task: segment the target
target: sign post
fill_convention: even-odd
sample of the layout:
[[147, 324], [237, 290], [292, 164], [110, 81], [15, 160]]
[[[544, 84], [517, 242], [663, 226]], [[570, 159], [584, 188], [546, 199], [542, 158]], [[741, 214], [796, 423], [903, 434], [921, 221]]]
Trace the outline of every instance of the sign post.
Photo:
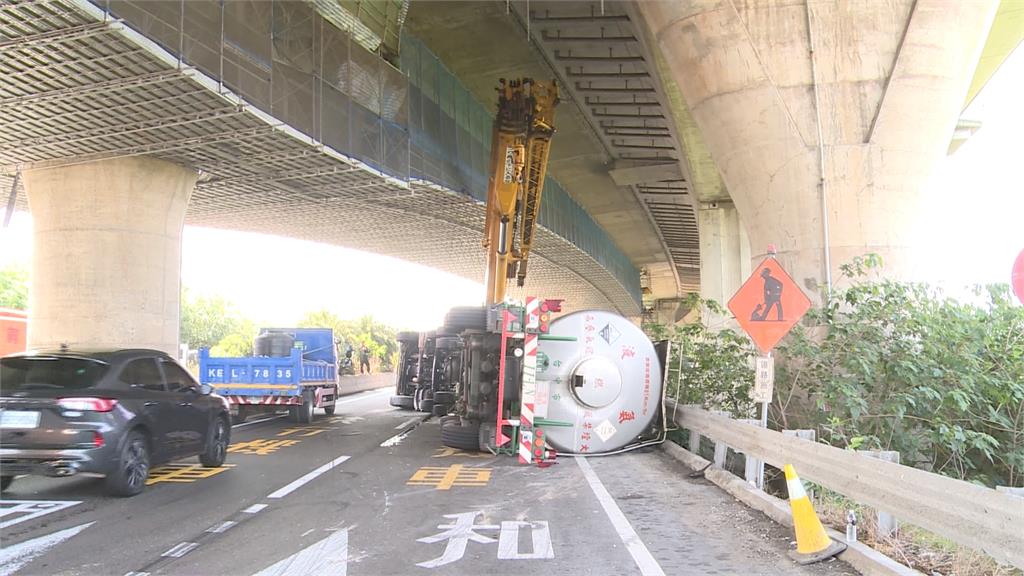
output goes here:
[[[768, 246], [768, 256], [756, 268], [728, 303], [728, 308], [734, 315], [737, 321], [750, 337], [761, 353], [756, 359], [754, 387], [751, 392], [751, 399], [761, 404], [761, 426], [767, 428], [768, 407], [773, 397], [774, 371], [774, 359], [771, 353], [772, 349], [792, 328], [800, 320], [810, 307], [810, 301], [796, 283], [775, 259], [775, 246]], [[757, 488], [764, 489], [764, 462], [758, 462]]]

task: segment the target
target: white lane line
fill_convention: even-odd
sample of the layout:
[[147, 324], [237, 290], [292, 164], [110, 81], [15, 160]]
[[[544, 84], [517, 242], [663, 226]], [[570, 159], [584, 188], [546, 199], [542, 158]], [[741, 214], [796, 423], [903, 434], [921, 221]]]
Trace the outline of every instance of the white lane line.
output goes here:
[[211, 533], [223, 533], [237, 524], [237, 522], [233, 521], [225, 521], [225, 522], [207, 529], [206, 532]]
[[277, 499], [282, 498], [324, 473], [343, 463], [351, 457], [348, 456], [341, 456], [328, 463], [308, 473], [267, 496], [267, 498]]
[[396, 430], [400, 430], [412, 424], [413, 424], [422, 419], [422, 417], [413, 417], [395, 427]]
[[125, 574], [124, 576], [150, 576], [150, 572], [136, 572], [132, 571]]
[[37, 557], [43, 554], [51, 548], [64, 542], [95, 523], [95, 521], [84, 524], [67, 529], [0, 549], [0, 576], [8, 576], [14, 573]]
[[268, 504], [254, 504], [243, 510], [242, 511], [243, 513], [254, 514], [259, 512], [268, 507]]
[[361, 393], [357, 397], [335, 402], [335, 405], [347, 404], [350, 403], [357, 402], [369, 399], [382, 395], [382, 393], [390, 393], [391, 389], [389, 388]]
[[232, 428], [239, 428], [247, 426], [261, 423], [274, 420], [283, 418], [289, 415], [287, 414], [282, 414], [258, 420], [249, 421], [242, 423], [233, 425]]
[[665, 576], [664, 572], [647, 548], [617, 505], [585, 458], [577, 455], [575, 459], [584, 476], [619, 536], [638, 567], [643, 576]]
[[160, 555], [163, 557], [169, 557], [178, 558], [182, 557], [199, 546], [199, 543], [187, 542], [182, 542]]
[[330, 536], [284, 559], [261, 571], [253, 576], [316, 576], [324, 574], [329, 574], [333, 576], [346, 576], [347, 572], [348, 548], [348, 529], [342, 529]]

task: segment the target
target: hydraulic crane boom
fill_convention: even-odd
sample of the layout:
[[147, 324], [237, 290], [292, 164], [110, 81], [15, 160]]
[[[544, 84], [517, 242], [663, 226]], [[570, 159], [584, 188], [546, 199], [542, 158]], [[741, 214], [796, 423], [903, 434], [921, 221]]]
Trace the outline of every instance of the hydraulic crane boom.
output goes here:
[[504, 300], [508, 282], [514, 276], [518, 286], [523, 286], [540, 206], [554, 126], [554, 108], [559, 102], [557, 85], [553, 82], [540, 82], [525, 78], [517, 80], [500, 80], [498, 106], [493, 132], [491, 165], [483, 246], [487, 249], [486, 304], [499, 303]]

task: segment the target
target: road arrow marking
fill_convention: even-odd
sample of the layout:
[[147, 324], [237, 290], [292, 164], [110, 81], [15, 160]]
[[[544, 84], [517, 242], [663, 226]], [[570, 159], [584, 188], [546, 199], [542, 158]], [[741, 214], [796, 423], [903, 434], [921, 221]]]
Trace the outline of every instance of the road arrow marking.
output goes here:
[[62, 501], [28, 500], [19, 501], [13, 500], [0, 500], [0, 518], [6, 518], [13, 515], [14, 518], [0, 522], [0, 529], [4, 529], [19, 523], [74, 506], [81, 503], [81, 501]]
[[259, 572], [255, 576], [301, 576], [327, 574], [334, 576], [346, 576], [347, 572], [348, 546], [348, 529], [343, 529], [330, 536], [292, 555]]
[[71, 538], [96, 522], [91, 522], [70, 528], [4, 548], [0, 552], [0, 576], [9, 576], [34, 559], [46, 552], [51, 548]]

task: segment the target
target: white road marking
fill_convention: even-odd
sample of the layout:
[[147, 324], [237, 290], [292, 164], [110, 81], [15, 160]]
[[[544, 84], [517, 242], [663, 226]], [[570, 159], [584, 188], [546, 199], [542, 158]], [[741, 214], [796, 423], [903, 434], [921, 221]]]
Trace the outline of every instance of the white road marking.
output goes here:
[[343, 463], [351, 457], [347, 456], [341, 456], [328, 463], [308, 473], [267, 496], [267, 498], [271, 498], [275, 499], [282, 498], [324, 473]]
[[91, 522], [70, 528], [0, 549], [0, 576], [8, 576], [14, 573], [37, 557], [43, 554], [51, 548], [71, 538], [96, 522]]
[[[551, 559], [555, 557], [551, 541], [548, 521], [502, 521], [499, 537], [499, 549], [497, 555], [498, 560]], [[519, 553], [519, 531], [521, 527], [531, 527], [533, 549], [531, 553]]]
[[413, 417], [395, 427], [396, 431], [402, 429], [412, 424], [413, 424], [422, 419], [422, 417]]
[[62, 501], [28, 500], [19, 501], [7, 500], [0, 500], [0, 518], [17, 515], [16, 517], [0, 522], [0, 529], [4, 529], [19, 523], [74, 506], [81, 503], [81, 501]]
[[304, 537], [315, 531], [315, 529], [309, 529], [300, 536], [300, 537]]
[[182, 557], [199, 546], [199, 543], [187, 542], [182, 542], [160, 555], [163, 557], [169, 557], [178, 558]]
[[239, 428], [247, 426], [261, 423], [274, 420], [283, 418], [289, 415], [287, 414], [282, 414], [258, 420], [249, 421], [242, 423], [233, 425], [232, 428]]
[[150, 572], [136, 572], [132, 571], [125, 574], [124, 576], [150, 576]]
[[391, 447], [400, 444], [402, 440], [412, 432], [415, 428], [415, 427], [404, 431], [386, 440], [379, 445], [382, 447]]
[[322, 574], [330, 574], [334, 576], [346, 576], [347, 572], [348, 548], [348, 530], [344, 529], [292, 555], [259, 572], [254, 576], [314, 576]]
[[384, 393], [390, 393], [392, 389], [388, 388], [379, 390], [360, 393], [357, 397], [335, 402], [335, 406], [339, 405], [362, 401], [380, 396]]
[[241, 511], [250, 514], [254, 514], [259, 512], [268, 507], [268, 504], [255, 504]]
[[617, 505], [585, 458], [577, 455], [575, 459], [584, 476], [619, 536], [638, 567], [643, 576], [665, 576], [664, 572], [647, 548]]
[[237, 524], [237, 522], [231, 521], [225, 521], [225, 522], [207, 529], [206, 532], [211, 533], [223, 533]]

